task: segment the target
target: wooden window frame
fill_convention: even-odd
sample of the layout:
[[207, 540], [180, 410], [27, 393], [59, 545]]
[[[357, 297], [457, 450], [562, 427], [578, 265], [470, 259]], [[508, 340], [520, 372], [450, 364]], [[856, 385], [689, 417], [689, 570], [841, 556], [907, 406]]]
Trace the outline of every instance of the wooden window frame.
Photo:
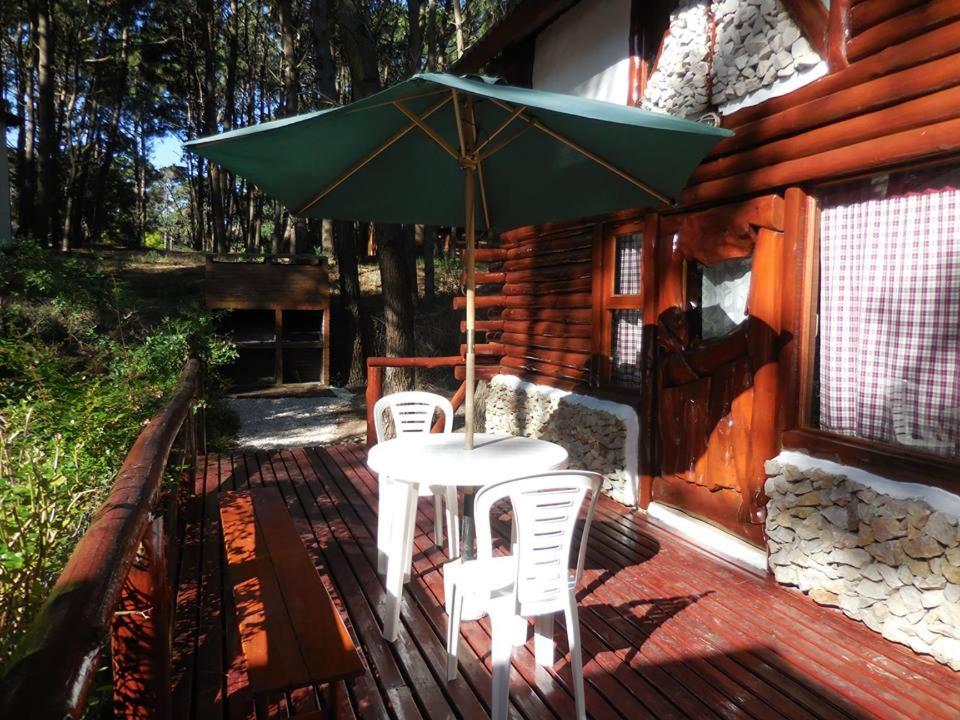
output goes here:
[[[656, 324], [655, 254], [658, 217], [654, 212], [621, 221], [598, 224], [594, 232], [593, 271], [593, 352], [594, 360], [591, 376], [591, 387], [602, 394], [624, 398], [638, 398], [646, 389], [643, 379], [640, 386], [622, 385], [612, 382], [612, 368], [613, 310], [640, 310], [644, 329], [642, 342], [650, 342], [653, 336], [648, 329]], [[635, 233], [642, 233], [640, 293], [625, 295], [615, 293], [617, 261], [616, 254], [617, 238]]]
[[786, 341], [781, 352], [780, 365], [781, 385], [786, 386], [785, 401], [781, 407], [782, 449], [803, 451], [811, 455], [868, 471], [896, 480], [938, 487], [955, 493], [960, 491], [960, 459], [950, 459], [912, 448], [847, 436], [813, 427], [811, 416], [818, 328], [820, 267], [820, 205], [817, 194], [828, 186], [818, 186], [807, 191], [796, 188], [789, 188], [786, 194], [784, 251], [786, 255], [784, 286], [785, 292], [783, 314]]

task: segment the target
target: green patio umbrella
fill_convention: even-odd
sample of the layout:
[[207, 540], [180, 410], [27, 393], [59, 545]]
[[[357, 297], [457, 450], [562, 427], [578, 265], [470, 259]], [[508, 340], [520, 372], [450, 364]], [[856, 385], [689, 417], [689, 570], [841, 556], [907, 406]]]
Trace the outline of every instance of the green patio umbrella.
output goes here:
[[465, 227], [466, 233], [466, 447], [473, 448], [475, 365], [474, 345], [475, 315], [474, 251], [477, 226], [490, 231], [609, 213], [615, 210], [672, 204], [701, 159], [730, 131], [634, 108], [560, 94], [510, 86], [488, 77], [422, 73], [381, 92], [345, 106], [269, 122], [187, 142], [191, 150], [248, 179], [299, 216], [390, 223], [419, 223]]

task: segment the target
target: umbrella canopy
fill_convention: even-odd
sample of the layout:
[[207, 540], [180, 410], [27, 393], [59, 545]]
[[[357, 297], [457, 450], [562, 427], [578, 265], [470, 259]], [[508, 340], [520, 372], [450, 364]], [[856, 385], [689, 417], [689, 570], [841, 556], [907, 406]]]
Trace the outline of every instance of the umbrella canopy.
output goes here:
[[491, 78], [423, 73], [350, 105], [261, 124], [186, 143], [189, 149], [252, 181], [263, 191], [284, 203], [295, 215], [320, 218], [461, 226], [466, 228], [466, 446], [472, 448], [474, 384], [474, 247], [477, 227], [500, 230], [674, 202], [696, 165], [729, 131], [634, 108], [560, 94], [509, 86]]
[[503, 230], [526, 225], [558, 221], [659, 204], [675, 199], [704, 155], [730, 131], [626, 106], [500, 84], [488, 78], [423, 73], [350, 105], [260, 124], [187, 143], [187, 147], [251, 181], [299, 216], [348, 220], [465, 226], [465, 177], [461, 155], [460, 129], [473, 134], [478, 176], [476, 195], [478, 227]]

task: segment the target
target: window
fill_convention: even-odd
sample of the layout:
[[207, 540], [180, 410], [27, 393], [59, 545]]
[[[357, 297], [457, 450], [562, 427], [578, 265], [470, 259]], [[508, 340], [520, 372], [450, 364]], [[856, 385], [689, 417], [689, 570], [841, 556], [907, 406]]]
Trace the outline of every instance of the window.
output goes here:
[[595, 343], [600, 361], [595, 383], [639, 390], [643, 383], [643, 365], [642, 352], [644, 348], [643, 277], [645, 262], [644, 222], [635, 222], [603, 230], [599, 272], [595, 274], [599, 283], [599, 296], [595, 305]]
[[688, 310], [699, 312], [691, 313], [691, 321], [697, 323], [699, 327], [691, 328], [691, 335], [702, 340], [724, 337], [746, 320], [751, 279], [752, 257], [745, 257], [720, 261], [712, 265], [706, 266], [694, 261], [688, 261], [687, 272], [687, 300]]
[[927, 172], [883, 177], [823, 194], [820, 199], [820, 253], [819, 310], [810, 422], [813, 427], [851, 437], [909, 448], [954, 460], [960, 456], [960, 172]]

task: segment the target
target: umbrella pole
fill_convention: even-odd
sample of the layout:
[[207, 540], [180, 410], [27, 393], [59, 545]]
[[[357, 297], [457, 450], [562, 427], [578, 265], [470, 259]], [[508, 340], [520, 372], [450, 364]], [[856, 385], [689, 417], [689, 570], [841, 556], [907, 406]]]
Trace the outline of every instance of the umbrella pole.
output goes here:
[[464, 403], [465, 415], [465, 448], [472, 451], [474, 444], [474, 425], [475, 413], [474, 409], [475, 381], [475, 194], [474, 189], [476, 169], [469, 164], [465, 169], [465, 216], [466, 250], [465, 256], [466, 272], [466, 322], [465, 399]]

